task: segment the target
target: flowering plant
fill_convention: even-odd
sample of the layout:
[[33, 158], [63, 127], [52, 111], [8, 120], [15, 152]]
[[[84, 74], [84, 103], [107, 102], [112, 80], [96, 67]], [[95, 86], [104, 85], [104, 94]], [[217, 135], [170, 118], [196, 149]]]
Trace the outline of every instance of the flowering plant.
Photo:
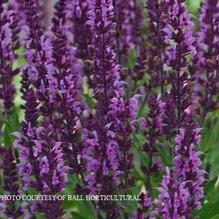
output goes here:
[[[219, 215], [218, 151], [219, 129], [218, 111], [219, 87], [219, 0], [188, 1], [182, 0], [61, 0], [54, 1], [28, 0], [0, 0], [0, 167], [1, 176], [0, 189], [0, 212], [1, 218], [19, 219], [38, 218], [59, 219], [63, 218], [86, 219], [187, 219], [200, 218], [217, 219]], [[197, 4], [195, 10], [190, 4]]]

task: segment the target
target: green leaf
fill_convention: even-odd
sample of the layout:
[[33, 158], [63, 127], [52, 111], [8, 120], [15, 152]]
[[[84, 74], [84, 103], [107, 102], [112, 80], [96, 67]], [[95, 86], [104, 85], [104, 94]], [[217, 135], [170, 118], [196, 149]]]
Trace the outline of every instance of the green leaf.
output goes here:
[[215, 191], [215, 184], [217, 180], [217, 177], [215, 177], [215, 178], [211, 180], [204, 186], [205, 192], [209, 194], [210, 192], [214, 191], [215, 193], [214, 189]]
[[4, 139], [3, 141], [5, 146], [11, 146], [13, 144], [14, 138], [13, 134], [12, 133], [19, 130], [20, 127], [18, 115], [16, 110], [14, 110], [10, 118], [8, 119], [5, 118], [4, 122], [3, 120], [4, 125], [3, 132]]
[[214, 217], [214, 216], [219, 214], [219, 201], [218, 201], [214, 203], [209, 203], [205, 204], [201, 210], [199, 211], [197, 215], [202, 219], [206, 219]]
[[129, 69], [133, 69], [135, 65], [138, 55], [135, 49], [134, 48], [131, 52], [131, 54], [128, 60], [127, 66]]
[[87, 201], [69, 201], [65, 200], [63, 204], [64, 209], [72, 214], [81, 215], [79, 216], [86, 217], [87, 215], [91, 216], [88, 218], [93, 219], [95, 218], [94, 209], [91, 202]]
[[165, 166], [172, 166], [172, 161], [169, 150], [169, 147], [158, 146], [156, 147], [159, 152], [159, 154], [161, 157], [162, 162], [164, 165]]
[[91, 219], [91, 217], [87, 216], [83, 216], [80, 214], [76, 212], [72, 212], [72, 214], [71, 212], [72, 218], [77, 219]]
[[219, 219], [219, 214], [216, 215], [209, 219]]
[[90, 108], [94, 108], [95, 107], [95, 103], [93, 98], [88, 94], [83, 94], [84, 97], [87, 103]]

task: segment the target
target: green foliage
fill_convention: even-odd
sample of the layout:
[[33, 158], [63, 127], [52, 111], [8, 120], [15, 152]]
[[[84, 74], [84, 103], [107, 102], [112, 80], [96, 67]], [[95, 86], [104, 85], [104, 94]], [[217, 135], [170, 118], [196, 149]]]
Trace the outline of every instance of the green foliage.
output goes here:
[[201, 0], [186, 0], [187, 5], [192, 14], [197, 16], [198, 15], [201, 2]]

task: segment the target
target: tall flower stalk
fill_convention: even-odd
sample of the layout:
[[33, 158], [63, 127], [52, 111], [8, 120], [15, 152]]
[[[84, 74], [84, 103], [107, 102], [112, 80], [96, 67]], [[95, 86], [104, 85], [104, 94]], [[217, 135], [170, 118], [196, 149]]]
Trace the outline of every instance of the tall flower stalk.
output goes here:
[[[12, 114], [14, 107], [14, 99], [16, 91], [15, 87], [13, 83], [13, 78], [18, 72], [18, 68], [14, 68], [13, 63], [17, 60], [16, 50], [19, 44], [18, 39], [19, 30], [16, 26], [17, 22], [15, 18], [16, 14], [14, 10], [10, 6], [8, 1], [0, 1], [0, 37], [1, 41], [0, 46], [0, 91], [1, 119], [0, 123], [3, 125], [0, 129], [1, 135], [5, 135], [5, 138], [8, 138], [8, 132], [6, 124], [7, 120], [11, 120]], [[18, 174], [16, 165], [17, 163], [16, 158], [14, 155], [14, 151], [11, 147], [11, 142], [9, 145], [7, 141], [4, 141], [0, 150], [2, 161], [2, 167], [1, 165], [3, 182], [2, 183], [3, 188], [6, 194], [11, 195], [18, 195], [20, 186], [18, 182]], [[17, 202], [12, 200], [8, 201], [4, 200], [1, 200], [0, 208], [1, 216], [4, 217], [17, 218], [22, 215], [22, 210], [20, 206]]]
[[[23, 70], [22, 90], [23, 96], [26, 101], [24, 108], [25, 110], [25, 120], [22, 126], [22, 133], [18, 134], [15, 145], [19, 150], [19, 172], [24, 184], [24, 191], [33, 188], [40, 194], [46, 194], [55, 195], [62, 191], [66, 185], [68, 168], [65, 164], [62, 149], [63, 142], [61, 140], [57, 135], [54, 125], [53, 113], [57, 113], [55, 111], [54, 104], [58, 94], [59, 85], [57, 79], [52, 75], [54, 74], [52, 54], [52, 46], [51, 39], [45, 34], [43, 34], [43, 29], [41, 26], [39, 16], [39, 5], [34, 1], [25, 1], [24, 5], [27, 22], [25, 26], [26, 36], [26, 50], [27, 68]], [[37, 210], [41, 211], [48, 218], [59, 218], [63, 215], [63, 211], [61, 207], [61, 202], [57, 200], [53, 200], [48, 202], [35, 202], [32, 211]], [[38, 119], [42, 116], [41, 120]]]
[[[61, 0], [56, 3], [52, 29], [53, 36], [52, 43], [53, 48], [52, 55], [52, 61], [48, 67], [49, 70], [51, 64], [54, 72], [48, 75], [52, 97], [50, 101], [54, 111], [58, 113], [59, 117], [53, 117], [53, 125], [60, 140], [66, 144], [64, 148], [65, 154], [73, 173], [81, 174], [83, 167], [78, 164], [78, 160], [81, 155], [82, 148], [79, 140], [82, 126], [81, 121], [81, 116], [85, 106], [82, 102], [81, 96], [82, 90], [82, 83], [83, 69], [77, 58], [77, 49], [71, 46], [69, 39], [69, 34], [65, 34], [68, 28], [67, 19], [67, 2]], [[53, 89], [52, 85], [56, 86]], [[51, 111], [49, 108], [48, 113]]]
[[[120, 71], [119, 67], [116, 63], [115, 53], [113, 49], [115, 38], [113, 32], [115, 26], [113, 22], [113, 5], [111, 0], [94, 0], [91, 5], [90, 20], [87, 22], [92, 32], [91, 57], [94, 62], [92, 70], [92, 83], [95, 84], [94, 91], [94, 97], [96, 100], [95, 114], [91, 116], [89, 126], [85, 129], [84, 144], [84, 148], [83, 156], [87, 164], [86, 166], [87, 172], [86, 180], [88, 189], [91, 194], [113, 194], [116, 192], [114, 188], [116, 186], [122, 188], [126, 195], [128, 187], [132, 184], [130, 176], [130, 172], [132, 165], [133, 156], [130, 151], [132, 143], [130, 137], [132, 130], [132, 123], [136, 118], [136, 110], [138, 105], [137, 96], [134, 97], [127, 101], [123, 98], [123, 83], [120, 79]], [[108, 203], [104, 202], [100, 203], [101, 209], [105, 209], [108, 217], [116, 216], [118, 213], [116, 207], [113, 211], [108, 205], [114, 205], [114, 203]], [[124, 180], [120, 177], [123, 176]]]
[[166, 24], [163, 30], [165, 37], [165, 43], [167, 43], [166, 62], [169, 69], [169, 76], [171, 83], [171, 94], [173, 98], [174, 103], [176, 107], [177, 117], [177, 123], [179, 126], [182, 120], [182, 115], [184, 110], [188, 105], [187, 101], [188, 101], [187, 95], [191, 92], [189, 89], [189, 85], [191, 81], [191, 77], [187, 69], [188, 67], [188, 63], [189, 55], [196, 55], [195, 41], [195, 37], [193, 35], [193, 24], [190, 17], [185, 5], [185, 2], [176, 0], [169, 2], [168, 9], [168, 15], [165, 20]]
[[88, 0], [78, 0], [73, 2], [71, 0], [67, 5], [67, 18], [68, 18], [70, 23], [71, 23], [70, 27], [72, 27], [72, 31], [74, 36], [74, 45], [76, 46], [77, 50], [77, 57], [85, 61], [88, 57], [89, 51], [89, 43], [91, 35], [90, 30], [87, 25], [87, 22], [89, 18], [89, 8], [90, 8]]
[[13, 102], [15, 94], [15, 88], [12, 81], [13, 80], [13, 76], [17, 73], [17, 71], [13, 69], [13, 63], [16, 59], [14, 51], [13, 43], [17, 43], [13, 41], [13, 32], [14, 30], [12, 26], [13, 17], [14, 11], [8, 9], [5, 1], [1, 1], [0, 4], [0, 16], [1, 24], [0, 29], [1, 27], [1, 33], [0, 38], [1, 36], [0, 55], [0, 100], [2, 100], [4, 109], [6, 114], [10, 114], [13, 107]]
[[83, 62], [83, 67], [84, 73], [86, 77], [87, 82], [90, 88], [93, 88], [94, 85], [92, 84], [91, 75], [92, 61], [90, 58], [90, 46], [92, 34], [87, 22], [90, 18], [89, 17], [89, 13], [91, 6], [89, 0], [77, 0], [73, 2], [71, 1], [67, 1], [66, 10], [67, 23], [68, 29], [71, 34], [73, 34], [73, 43], [75, 47], [76, 51], [76, 57], [82, 60]]
[[140, 32], [141, 28], [142, 20], [142, 13], [141, 6], [139, 2], [135, 0], [129, 1], [114, 0], [113, 2], [114, 6], [116, 27], [116, 46], [118, 55], [118, 59], [120, 64], [125, 64], [124, 62], [124, 58], [128, 58], [131, 54], [131, 50], [135, 49], [139, 50], [139, 44], [141, 40]]
[[144, 6], [140, 1], [136, 0], [127, 1], [127, 0], [121, 1], [123, 0], [113, 0], [114, 11], [115, 31], [115, 35], [116, 39], [115, 44], [115, 49], [117, 61], [121, 66], [121, 70], [120, 76], [121, 74], [122, 79], [129, 82], [130, 87], [134, 92], [130, 92], [130, 96], [136, 91], [137, 87], [138, 81], [142, 79], [144, 75], [145, 67], [145, 46], [146, 48], [145, 38], [142, 34], [142, 30], [144, 17], [143, 18], [144, 12]]
[[161, 94], [164, 95], [164, 91], [165, 85], [167, 82], [165, 79], [165, 72], [164, 68], [165, 62], [165, 48], [166, 46], [164, 40], [164, 35], [161, 30], [165, 27], [165, 17], [167, 13], [168, 5], [166, 1], [160, 0], [150, 0], [147, 2], [148, 18], [148, 24], [149, 32], [148, 36], [149, 46], [147, 53], [147, 65], [148, 69], [146, 69], [147, 73], [149, 74], [150, 78], [149, 82], [147, 86], [149, 91], [158, 86], [159, 86], [161, 90]]
[[160, 147], [159, 142], [160, 139], [163, 135], [165, 125], [163, 122], [164, 111], [165, 107], [165, 103], [164, 103], [155, 96], [151, 96], [149, 100], [149, 103], [150, 111], [147, 116], [144, 123], [144, 129], [145, 129], [144, 133], [146, 141], [143, 147], [143, 149], [147, 155], [148, 159], [148, 161], [146, 165], [142, 165], [142, 169], [145, 174], [146, 172], [147, 178], [145, 185], [148, 192], [148, 196], [151, 196], [153, 192], [152, 189], [152, 177], [155, 173], [160, 171], [162, 167], [161, 161], [159, 156], [158, 153], [158, 147]]
[[[203, 193], [204, 173], [201, 169], [200, 153], [196, 151], [196, 147], [199, 143], [200, 137], [200, 130], [192, 117], [196, 114], [196, 108], [194, 108], [194, 103], [191, 97], [191, 88], [192, 77], [188, 71], [188, 65], [189, 55], [196, 55], [195, 41], [192, 30], [193, 28], [193, 24], [184, 3], [186, 2], [177, 0], [169, 3], [168, 8], [168, 15], [166, 19], [166, 25], [163, 29], [165, 36], [165, 43], [167, 43], [167, 54], [166, 52], [167, 67], [169, 68], [171, 85], [171, 90], [169, 95], [174, 106], [176, 115], [175, 127], [171, 128], [177, 133], [175, 150], [172, 153], [174, 160], [173, 170], [167, 170], [167, 174], [163, 178], [158, 205], [158, 212], [165, 218], [181, 218], [179, 217], [191, 218], [193, 210], [199, 209], [201, 205], [200, 201], [203, 197]], [[190, 195], [195, 193], [194, 197]]]
[[218, 99], [216, 94], [218, 90], [219, 76], [219, 58], [218, 54], [219, 46], [218, 42], [219, 30], [218, 24], [219, 14], [219, 5], [218, 1], [214, 0], [205, 0], [201, 8], [200, 17], [200, 30], [198, 34], [198, 38], [197, 42], [198, 46], [198, 52], [195, 58], [196, 62], [196, 74], [195, 74], [197, 81], [195, 88], [196, 99], [198, 100], [200, 108], [200, 124], [202, 125], [205, 120], [207, 115], [209, 111], [214, 110], [217, 106], [217, 101]]
[[205, 181], [205, 172], [201, 168], [202, 163], [200, 157], [200, 152], [196, 152], [196, 147], [200, 140], [200, 129], [198, 129], [196, 123], [192, 119], [192, 117], [187, 115], [181, 128], [176, 138], [176, 146], [175, 151], [174, 166], [172, 172], [169, 168], [166, 174], [163, 179], [162, 184], [159, 190], [160, 191], [160, 195], [157, 203], [158, 207], [157, 211], [159, 216], [160, 214], [164, 219], [171, 218], [178, 218], [182, 217], [187, 218], [192, 218], [192, 213], [193, 211], [201, 208], [201, 201], [204, 195], [203, 192], [203, 185]]
[[[13, 149], [9, 148], [1, 148], [1, 152], [3, 157], [3, 174], [4, 190], [6, 194], [13, 195], [19, 195], [19, 188], [20, 186], [18, 180], [19, 179], [16, 165], [17, 165], [16, 157], [15, 157]], [[5, 217], [12, 218], [18, 218], [23, 214], [22, 209], [23, 211], [22, 206], [17, 203], [16, 200], [3, 200], [0, 205], [0, 209], [1, 209], [0, 213], [2, 217], [7, 218]]]

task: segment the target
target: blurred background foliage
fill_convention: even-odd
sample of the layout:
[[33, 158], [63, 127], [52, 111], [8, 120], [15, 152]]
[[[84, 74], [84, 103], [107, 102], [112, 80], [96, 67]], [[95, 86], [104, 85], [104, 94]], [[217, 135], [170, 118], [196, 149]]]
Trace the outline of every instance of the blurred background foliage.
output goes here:
[[200, 6], [201, 2], [201, 0], [186, 0], [187, 5], [189, 9], [193, 15], [198, 16]]

